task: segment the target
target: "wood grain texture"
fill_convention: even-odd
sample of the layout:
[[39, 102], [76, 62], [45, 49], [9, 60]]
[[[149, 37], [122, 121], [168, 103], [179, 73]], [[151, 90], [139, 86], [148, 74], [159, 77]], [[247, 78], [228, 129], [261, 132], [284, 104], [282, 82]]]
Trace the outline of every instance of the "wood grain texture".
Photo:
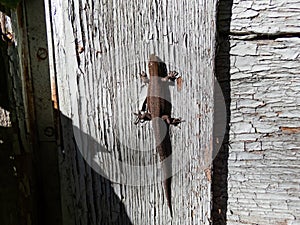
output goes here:
[[[215, 35], [215, 23], [216, 1], [111, 1], [50, 1], [50, 12], [53, 41], [54, 63], [58, 86], [60, 110], [63, 115], [63, 127], [64, 153], [61, 158], [62, 190], [64, 194], [63, 204], [65, 224], [210, 224], [210, 181], [203, 170], [209, 171], [211, 165], [213, 110], [213, 87]], [[146, 69], [147, 59], [152, 52], [165, 61], [169, 70], [176, 70], [184, 77], [183, 89], [180, 93], [171, 87], [171, 91], [174, 117], [182, 117], [186, 122], [181, 125], [181, 129], [171, 128], [171, 134], [174, 156], [180, 162], [173, 167], [177, 172], [173, 179], [172, 192], [174, 217], [171, 222], [160, 179], [160, 174], [156, 171], [158, 156], [155, 152], [154, 137], [150, 123], [135, 127], [133, 112], [137, 112], [140, 95], [144, 88], [137, 74]], [[95, 169], [121, 183], [113, 183], [95, 173], [82, 157], [79, 150], [84, 150], [83, 157], [92, 160], [94, 156], [100, 157], [107, 166]], [[116, 161], [140, 166], [142, 171], [125, 171], [129, 168], [111, 162]]]
[[[6, 19], [1, 22], [1, 57], [0, 61], [4, 63], [1, 67], [1, 82], [4, 77], [5, 89], [0, 91], [7, 92], [7, 103], [3, 105], [10, 113], [6, 115], [9, 119], [10, 124], [0, 124], [1, 132], [6, 133], [4, 138], [0, 133], [1, 144], [1, 163], [6, 174], [7, 181], [5, 185], [1, 185], [3, 193], [8, 196], [3, 199], [7, 207], [0, 209], [4, 213], [0, 216], [1, 224], [61, 224], [60, 191], [57, 157], [57, 149], [53, 117], [53, 109], [51, 99], [47, 54], [47, 45], [43, 2], [32, 2], [21, 3], [17, 10], [11, 11], [10, 16], [1, 17]], [[3, 34], [8, 35], [4, 44]], [[31, 4], [36, 5], [33, 13]], [[2, 219], [2, 215], [6, 215], [7, 219]], [[4, 130], [1, 125], [7, 126]], [[13, 204], [17, 208], [12, 208]], [[13, 211], [9, 212], [10, 207]], [[0, 104], [2, 106], [2, 98]]]
[[300, 5], [299, 1], [234, 1], [232, 10], [230, 50], [231, 105], [230, 142], [228, 168], [228, 211], [227, 216], [228, 224], [292, 224], [299, 224], [299, 208], [300, 204], [299, 185], [300, 140], [299, 131], [300, 102], [299, 93], [300, 89], [299, 70], [299, 21], [298, 23]]
[[[242, 219], [247, 224], [255, 223], [278, 224], [298, 219], [300, 202], [299, 189], [299, 150], [300, 137], [298, 129], [300, 112], [299, 101], [300, 80], [298, 76], [299, 66], [298, 54], [299, 50], [299, 38], [283, 38], [274, 40], [244, 41], [233, 41], [231, 51], [231, 99], [231, 123], [230, 134], [231, 146], [229, 158], [229, 194], [228, 207], [232, 214], [227, 214], [230, 224], [239, 223]], [[256, 49], [253, 53], [252, 47]]]
[[290, 34], [299, 34], [300, 30], [299, 21], [300, 12], [299, 1], [297, 0], [285, 1], [287, 0], [270, 0], [252, 1], [248, 1], [234, 0], [232, 8], [232, 15], [231, 32], [238, 34], [259, 34], [263, 35]]

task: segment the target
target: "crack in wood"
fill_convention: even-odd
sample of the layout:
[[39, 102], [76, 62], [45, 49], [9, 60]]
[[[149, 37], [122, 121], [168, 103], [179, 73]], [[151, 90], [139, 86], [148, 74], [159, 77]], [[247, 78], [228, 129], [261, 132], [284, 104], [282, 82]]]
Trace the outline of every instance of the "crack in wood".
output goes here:
[[281, 38], [296, 38], [294, 37], [300, 38], [300, 34], [299, 32], [291, 33], [264, 33], [246, 32], [231, 32], [229, 33], [231, 41], [232, 40], [247, 40], [251, 41], [258, 40], [275, 40]]

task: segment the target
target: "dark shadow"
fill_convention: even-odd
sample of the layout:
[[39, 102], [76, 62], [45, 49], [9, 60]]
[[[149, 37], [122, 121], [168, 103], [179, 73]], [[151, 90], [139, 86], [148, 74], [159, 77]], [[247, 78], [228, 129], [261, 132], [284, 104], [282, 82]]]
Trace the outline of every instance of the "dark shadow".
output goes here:
[[0, 27], [0, 104], [1, 108], [8, 110], [9, 106], [8, 90], [7, 73], [8, 58], [7, 53], [7, 43], [1, 39], [4, 37], [1, 29]]
[[[62, 211], [70, 213], [64, 224], [83, 224], [75, 222], [82, 217], [86, 217], [85, 224], [106, 225], [132, 225], [122, 201], [114, 191], [111, 182], [94, 171], [84, 160], [76, 144], [73, 134], [72, 120], [62, 115], [60, 118], [63, 129], [63, 140], [61, 146], [64, 151], [60, 164], [61, 182], [67, 188], [61, 191], [61, 201], [58, 198], [57, 202], [61, 202], [65, 207]], [[15, 151], [19, 151], [22, 147], [15, 144], [21, 145], [21, 141], [17, 140], [19, 129], [16, 121], [16, 108], [13, 96], [12, 83], [14, 82], [13, 78], [8, 76], [9, 57], [7, 52], [8, 50], [8, 43], [2, 40], [3, 34], [0, 26], [0, 108], [4, 109], [10, 113], [9, 117], [4, 119], [9, 119], [12, 125], [8, 127], [0, 125], [0, 224], [12, 225], [15, 224], [25, 224], [25, 221], [20, 222], [24, 216], [26, 210], [30, 211], [32, 206], [28, 206], [28, 209], [24, 209], [25, 205], [24, 202], [35, 202], [32, 196], [28, 196], [28, 199], [21, 199], [23, 195], [22, 190], [19, 185], [22, 174], [29, 174], [24, 168], [25, 163], [31, 165], [33, 159], [28, 154], [16, 155]], [[38, 184], [34, 184], [34, 191], [38, 194], [38, 216], [40, 221], [44, 220], [44, 212], [49, 204], [45, 202], [43, 189], [48, 178], [42, 179], [37, 166], [32, 173], [37, 175]], [[87, 137], [93, 145], [98, 145], [95, 141], [86, 134], [80, 134]], [[57, 155], [51, 155], [51, 159], [57, 157]], [[21, 93], [21, 89], [16, 90], [16, 92]], [[0, 111], [0, 119], [4, 120], [2, 116]], [[33, 221], [33, 224], [39, 224]], [[14, 168], [18, 169], [17, 173]], [[71, 177], [72, 175], [72, 179], [66, 180]], [[37, 218], [31, 218], [33, 220]]]
[[[39, 156], [37, 151], [32, 159], [32, 153], [24, 152], [20, 138], [20, 133], [19, 124], [17, 120], [17, 104], [15, 101], [16, 95], [21, 98], [21, 84], [14, 85], [19, 78], [10, 76], [9, 69], [9, 60], [13, 60], [8, 55], [8, 48], [10, 43], [5, 39], [5, 31], [1, 30], [4, 21], [0, 17], [0, 108], [4, 109], [11, 114], [5, 118], [0, 116], [1, 122], [8, 123], [12, 125], [3, 126], [0, 122], [0, 224], [10, 225], [17, 224], [24, 224], [31, 220], [30, 224], [45, 224], [45, 211], [60, 211], [60, 205], [61, 201], [64, 213], [68, 215], [68, 219], [64, 221], [66, 225], [81, 224], [87, 225], [91, 224], [96, 225], [132, 225], [122, 201], [115, 192], [110, 181], [92, 170], [89, 165], [85, 162], [76, 144], [73, 134], [72, 120], [62, 115], [60, 118], [62, 135], [63, 139], [60, 146], [64, 153], [60, 153], [56, 150], [46, 153], [48, 158], [44, 159], [45, 165], [36, 162]], [[48, 178], [58, 176], [52, 172], [58, 170], [57, 165], [53, 164], [51, 168], [45, 169], [41, 172], [41, 167], [45, 167], [57, 160], [57, 154], [61, 154], [60, 169], [60, 182], [65, 184], [66, 189], [61, 191], [61, 195], [51, 203], [45, 202], [47, 193], [57, 191], [50, 188], [54, 185], [48, 186], [47, 182], [52, 181]], [[86, 137], [93, 146], [98, 144], [86, 134], [82, 133], [81, 135]], [[82, 217], [86, 217], [85, 223], [77, 222]], [[35, 214], [36, 201], [39, 215]], [[49, 172], [49, 177], [45, 175], [44, 171]], [[39, 217], [39, 223], [35, 217]], [[28, 175], [34, 174], [33, 178]], [[4, 9], [0, 5], [0, 10]], [[36, 150], [41, 151], [44, 149], [37, 149]]]
[[18, 198], [18, 186], [17, 182], [16, 173], [14, 170], [14, 164], [12, 156], [13, 154], [13, 139], [14, 137], [13, 132], [13, 128], [8, 124], [11, 123], [11, 114], [3, 114], [3, 109], [9, 112], [11, 112], [10, 108], [12, 108], [9, 99], [9, 95], [7, 77], [7, 67], [8, 63], [7, 48], [7, 43], [2, 39], [3, 37], [1, 27], [1, 20], [0, 23], [0, 106], [1, 110], [0, 115], [0, 224], [8, 224], [6, 225], [18, 224], [19, 221], [15, 218], [18, 218], [19, 209], [17, 200]]
[[[229, 40], [231, 16], [232, 16], [232, 8], [233, 0], [220, 0], [219, 2], [217, 18], [217, 46], [215, 63], [216, 67], [216, 77], [222, 90], [226, 106], [226, 114], [227, 118], [225, 135], [220, 149], [213, 162], [213, 167], [212, 190], [213, 196], [212, 217], [213, 225], [222, 225], [226, 224], [228, 193], [228, 185], [227, 181], [228, 177], [228, 167], [229, 145], [229, 133], [230, 111], [230, 101], [231, 103], [230, 94], [230, 44]], [[215, 116], [218, 116], [218, 107], [217, 103], [219, 99], [215, 99]], [[214, 124], [214, 128], [217, 128], [216, 124]], [[215, 118], [215, 122], [219, 119]]]
[[[63, 129], [62, 128], [63, 146], [64, 144], [63, 160], [60, 164], [62, 169], [67, 169], [70, 173], [63, 171], [61, 176], [71, 180], [62, 180], [64, 188], [62, 190], [62, 195], [67, 195], [63, 197], [74, 202], [74, 208], [72, 210], [76, 213], [82, 213], [82, 207], [86, 207], [86, 213], [85, 217], [88, 219], [87, 224], [108, 225], [132, 225], [121, 199], [118, 196], [115, 192], [112, 186], [112, 182], [99, 174], [104, 174], [99, 166], [94, 164], [90, 167], [91, 157], [95, 156], [98, 151], [107, 151], [105, 147], [100, 145], [94, 138], [73, 126], [71, 119], [61, 114], [60, 118]], [[74, 136], [74, 132], [82, 137], [88, 144], [88, 150], [84, 150], [81, 152]], [[80, 196], [82, 191], [83, 189], [87, 190], [84, 197]], [[73, 190], [75, 193], [66, 192], [66, 190]], [[77, 201], [79, 197], [80, 197], [81, 201]], [[89, 165], [85, 159], [88, 159]], [[83, 199], [87, 202], [82, 202]]]

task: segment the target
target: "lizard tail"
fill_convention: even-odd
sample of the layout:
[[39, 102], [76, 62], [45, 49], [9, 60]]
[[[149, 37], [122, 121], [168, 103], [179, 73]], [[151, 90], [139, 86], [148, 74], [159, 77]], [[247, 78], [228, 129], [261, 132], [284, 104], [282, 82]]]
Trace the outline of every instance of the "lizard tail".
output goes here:
[[163, 181], [164, 191], [165, 189], [165, 194], [167, 201], [167, 202], [170, 212], [171, 217], [173, 217], [172, 207], [171, 200], [171, 177]]

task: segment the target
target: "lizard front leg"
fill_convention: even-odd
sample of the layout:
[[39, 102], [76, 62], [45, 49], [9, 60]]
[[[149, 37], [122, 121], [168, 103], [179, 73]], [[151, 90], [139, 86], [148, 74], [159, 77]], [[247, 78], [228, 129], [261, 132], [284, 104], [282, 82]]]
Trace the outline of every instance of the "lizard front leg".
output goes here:
[[174, 71], [170, 71], [167, 76], [163, 77], [161, 80], [165, 82], [167, 82], [169, 80], [173, 82], [176, 80], [177, 86], [177, 90], [180, 91], [181, 91], [182, 87], [183, 80], [181, 76], [177, 73], [179, 72]]
[[140, 74], [139, 74], [143, 82], [147, 84], [151, 81], [150, 80], [147, 75], [143, 70]]
[[170, 71], [166, 77], [162, 78], [162, 81], [168, 81], [169, 80], [174, 81], [180, 77], [178, 73], [179, 72], [174, 71]]

